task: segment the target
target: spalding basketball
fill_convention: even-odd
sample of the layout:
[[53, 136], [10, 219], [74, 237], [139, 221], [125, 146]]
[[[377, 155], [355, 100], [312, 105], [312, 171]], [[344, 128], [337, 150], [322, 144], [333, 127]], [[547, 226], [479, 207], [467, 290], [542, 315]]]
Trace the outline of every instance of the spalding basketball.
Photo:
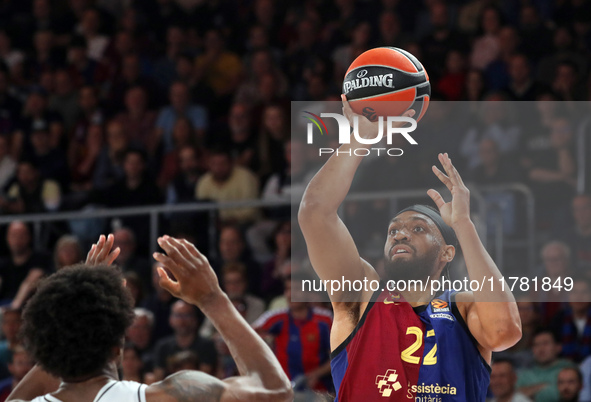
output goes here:
[[343, 85], [343, 91], [353, 110], [373, 121], [377, 120], [378, 116], [399, 116], [409, 109], [413, 108], [416, 112], [413, 118], [418, 121], [422, 118], [428, 107], [431, 89], [428, 74], [416, 57], [404, 50], [392, 47], [381, 47], [369, 50], [363, 53], [353, 61], [346, 73]]

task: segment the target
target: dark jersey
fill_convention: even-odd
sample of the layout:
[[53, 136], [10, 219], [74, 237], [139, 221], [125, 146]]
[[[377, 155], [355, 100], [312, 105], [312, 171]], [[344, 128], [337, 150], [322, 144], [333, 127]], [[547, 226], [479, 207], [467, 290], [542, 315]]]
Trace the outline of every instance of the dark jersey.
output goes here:
[[490, 367], [483, 359], [455, 303], [455, 293], [447, 291], [435, 297], [429, 304], [414, 308], [397, 293], [385, 290], [376, 292], [352, 334], [331, 354], [331, 365], [338, 401], [400, 401], [427, 402], [464, 401], [479, 402], [485, 400], [490, 377]]

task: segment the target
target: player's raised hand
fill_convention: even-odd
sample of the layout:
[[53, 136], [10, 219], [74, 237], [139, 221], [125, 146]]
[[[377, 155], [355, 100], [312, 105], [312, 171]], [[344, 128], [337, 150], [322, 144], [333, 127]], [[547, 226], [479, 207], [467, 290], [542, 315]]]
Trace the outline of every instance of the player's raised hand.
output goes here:
[[[367, 139], [376, 137], [379, 131], [379, 121], [373, 122], [366, 117], [354, 112], [344, 94], [342, 94], [341, 97], [343, 105], [342, 113], [347, 119], [352, 128], [354, 125], [354, 117], [358, 117], [358, 130], [360, 137]], [[411, 118], [415, 115], [416, 111], [412, 109], [409, 109], [402, 114], [402, 117], [409, 117]], [[395, 122], [392, 127], [401, 127], [408, 123], [402, 122]], [[386, 122], [384, 118], [384, 135], [386, 128]]]
[[[198, 251], [193, 244], [185, 240], [181, 240], [167, 236], [163, 236], [158, 239], [158, 243], [167, 254], [155, 252], [153, 257], [165, 267], [158, 267], [158, 274], [160, 278], [160, 286], [168, 291], [174, 296], [182, 299], [189, 303], [196, 305], [200, 307], [209, 301], [222, 294], [217, 277], [206, 257]], [[170, 271], [175, 279], [171, 279], [164, 268]]]
[[115, 250], [111, 251], [114, 243], [114, 238], [113, 234], [109, 234], [106, 238], [105, 235], [101, 235], [97, 243], [93, 244], [87, 256], [86, 260], [86, 264], [92, 266], [101, 265], [99, 264], [111, 265], [115, 260], [118, 256], [120, 252], [120, 248], [118, 246]]
[[449, 157], [446, 152], [445, 154], [439, 154], [439, 159], [446, 173], [444, 173], [435, 166], [432, 167], [433, 172], [450, 191], [452, 195], [452, 200], [446, 203], [442, 196], [436, 190], [432, 189], [428, 190], [428, 194], [433, 200], [437, 206], [445, 222], [453, 228], [457, 224], [470, 220], [470, 192], [463, 182], [459, 174], [453, 165]]

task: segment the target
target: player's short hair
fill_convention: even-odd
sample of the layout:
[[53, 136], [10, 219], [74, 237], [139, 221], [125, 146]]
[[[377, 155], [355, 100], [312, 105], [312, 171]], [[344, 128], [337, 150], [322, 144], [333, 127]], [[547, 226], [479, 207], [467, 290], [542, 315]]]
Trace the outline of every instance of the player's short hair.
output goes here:
[[78, 264], [65, 268], [50, 276], [40, 284], [36, 293], [29, 301], [23, 313], [24, 323], [22, 331], [24, 343], [36, 361], [49, 373], [62, 379], [73, 380], [100, 372], [113, 357], [113, 348], [122, 347], [126, 329], [130, 326], [134, 318], [132, 297], [129, 292], [123, 285], [123, 278], [118, 268], [102, 265], [92, 267], [85, 264]]

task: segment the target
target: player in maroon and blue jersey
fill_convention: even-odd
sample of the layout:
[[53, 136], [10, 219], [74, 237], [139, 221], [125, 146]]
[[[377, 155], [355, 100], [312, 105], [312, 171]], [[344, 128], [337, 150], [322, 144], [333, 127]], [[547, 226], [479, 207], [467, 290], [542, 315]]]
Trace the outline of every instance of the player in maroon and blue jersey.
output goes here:
[[[381, 281], [382, 285], [374, 292], [367, 288], [357, 292], [337, 292], [330, 295], [334, 311], [334, 318], [331, 334], [331, 357], [332, 373], [339, 401], [461, 401], [480, 402], [485, 400], [489, 380], [492, 351], [503, 350], [515, 344], [521, 337], [521, 324], [515, 300], [507, 286], [483, 286], [475, 292], [433, 292], [431, 280], [440, 278], [445, 267], [453, 260], [458, 243], [462, 248], [469, 278], [480, 283], [501, 283], [502, 275], [480, 241], [474, 225], [470, 218], [469, 192], [447, 154], [438, 155], [446, 173], [433, 166], [433, 171], [452, 193], [452, 200], [446, 203], [439, 193], [432, 189], [427, 192], [439, 210], [421, 205], [410, 207], [396, 215], [389, 224], [384, 251], [386, 276], [382, 279], [370, 264], [361, 258], [351, 235], [336, 212], [347, 194], [362, 157], [346, 151], [373, 146], [362, 144], [352, 136], [350, 144], [342, 144], [339, 155], [334, 154], [310, 182], [303, 197], [298, 217], [306, 242], [311, 263], [321, 280], [340, 281], [342, 277], [352, 281]], [[399, 292], [391, 291], [384, 285], [386, 280], [419, 281], [425, 286]], [[379, 129], [376, 124], [359, 115], [359, 134], [365, 138], [374, 138]], [[355, 115], [344, 98], [343, 111], [350, 122]], [[404, 115], [412, 117], [410, 110]]]

